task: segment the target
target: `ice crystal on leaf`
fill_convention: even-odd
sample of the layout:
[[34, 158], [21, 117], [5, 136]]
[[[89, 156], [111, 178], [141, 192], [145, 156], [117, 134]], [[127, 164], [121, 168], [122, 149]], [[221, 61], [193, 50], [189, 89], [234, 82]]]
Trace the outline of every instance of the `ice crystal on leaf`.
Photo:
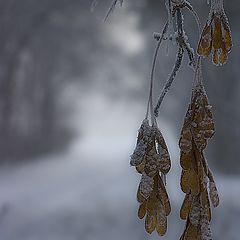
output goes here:
[[218, 66], [224, 64], [227, 60], [228, 54], [232, 47], [232, 43], [231, 32], [227, 16], [226, 16], [223, 5], [223, 0], [211, 0], [211, 8], [208, 21], [206, 23], [201, 35], [197, 50], [198, 54], [204, 57], [208, 57], [213, 51], [213, 60], [214, 64]]
[[146, 153], [148, 142], [150, 141], [151, 135], [151, 128], [147, 119], [146, 119], [143, 121], [138, 133], [137, 144], [135, 149], [131, 157], [130, 163], [132, 166], [136, 166], [140, 165], [143, 161]]
[[214, 207], [217, 207], [219, 204], [219, 198], [217, 188], [215, 182], [214, 183], [213, 179], [211, 179], [209, 185], [209, 192], [211, 201]]
[[181, 134], [179, 144], [181, 151], [180, 161], [182, 169], [181, 182], [181, 186], [182, 190], [186, 195], [180, 211], [180, 217], [185, 220], [188, 220], [183, 234], [181, 238], [183, 240], [197, 239], [202, 240], [211, 240], [210, 228], [211, 214], [210, 198], [214, 207], [218, 207], [219, 200], [216, 186], [211, 172], [208, 166], [203, 152], [207, 145], [207, 141], [214, 135], [214, 125], [213, 116], [209, 102], [203, 85], [200, 64], [199, 65], [196, 74], [196, 82], [192, 94], [192, 98], [185, 119]]
[[139, 194], [141, 194], [141, 195], [144, 199], [148, 199], [153, 189], [154, 182], [153, 178], [148, 176], [148, 175], [143, 172], [139, 187]]
[[142, 124], [139, 130], [136, 147], [133, 154], [132, 154], [130, 162], [131, 166], [135, 166], [140, 173], [146, 173], [149, 177], [153, 177], [159, 172], [166, 175], [169, 171], [171, 166], [170, 158], [166, 143], [163, 137], [161, 132], [156, 125], [150, 126], [147, 119], [145, 119]]
[[206, 210], [203, 210], [201, 213], [201, 226], [200, 230], [201, 236], [201, 240], [210, 240], [214, 239], [212, 237], [212, 233], [210, 227], [210, 225], [208, 217], [208, 212], [207, 214]]

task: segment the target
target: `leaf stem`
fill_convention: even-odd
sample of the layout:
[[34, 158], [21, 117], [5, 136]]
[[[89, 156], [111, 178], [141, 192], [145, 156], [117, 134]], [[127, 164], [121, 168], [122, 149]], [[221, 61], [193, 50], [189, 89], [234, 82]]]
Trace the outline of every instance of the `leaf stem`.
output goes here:
[[153, 104], [153, 89], [154, 75], [156, 64], [158, 54], [161, 44], [164, 39], [164, 37], [168, 29], [169, 24], [166, 22], [163, 29], [161, 34], [159, 38], [158, 40], [157, 38], [157, 43], [153, 58], [152, 67], [151, 69], [150, 80], [149, 97], [147, 107], [146, 117], [147, 119], [149, 115], [149, 111], [150, 111], [152, 124], [154, 123]]

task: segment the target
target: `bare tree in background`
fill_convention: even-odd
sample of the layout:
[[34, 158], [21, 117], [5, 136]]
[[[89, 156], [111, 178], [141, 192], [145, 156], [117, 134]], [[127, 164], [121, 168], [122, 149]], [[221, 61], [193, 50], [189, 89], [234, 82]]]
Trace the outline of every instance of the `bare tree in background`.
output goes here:
[[39, 1], [25, 0], [21, 1], [13, 0], [8, 1], [0, 1], [0, 109], [0, 154], [3, 159], [13, 155], [19, 158], [23, 154], [36, 154], [47, 151], [60, 145], [65, 143], [68, 139], [69, 132], [66, 127], [62, 125], [65, 120], [59, 105], [60, 95], [65, 86], [63, 79], [58, 77], [59, 66], [62, 64], [62, 52], [59, 51], [65, 43], [61, 34], [68, 35], [63, 32], [53, 34], [51, 23], [57, 14], [62, 14], [75, 6], [84, 6], [88, 9], [85, 1], [69, 0]]

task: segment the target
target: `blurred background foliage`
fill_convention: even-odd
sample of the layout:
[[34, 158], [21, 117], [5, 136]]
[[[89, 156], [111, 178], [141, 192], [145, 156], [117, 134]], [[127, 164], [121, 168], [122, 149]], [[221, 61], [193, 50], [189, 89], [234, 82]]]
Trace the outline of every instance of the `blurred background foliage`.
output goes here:
[[[153, 0], [149, 1], [145, 0], [125, 2], [125, 10], [117, 9], [116, 15], [109, 19], [109, 23], [103, 24], [101, 21], [111, 1], [100, 1], [94, 14], [90, 13], [90, 1], [78, 0], [57, 0], [47, 1], [21, 0], [0, 1], [0, 134], [0, 148], [1, 162], [8, 162], [17, 161], [48, 152], [56, 151], [67, 146], [75, 135], [71, 120], [76, 109], [74, 94], [80, 94], [75, 88], [88, 90], [103, 78], [106, 85], [105, 91], [110, 100], [117, 101], [124, 95], [131, 101], [141, 101], [144, 105], [148, 84], [148, 76], [154, 45], [152, 33], [156, 31], [160, 31], [166, 18], [166, 12], [164, 6], [164, 1]], [[204, 63], [204, 76], [211, 103], [214, 107], [217, 131], [209, 152], [211, 160], [219, 171], [232, 174], [239, 173], [239, 144], [240, 128], [239, 124], [240, 112], [237, 104], [240, 100], [239, 65], [239, 42], [240, 37], [237, 18], [239, 7], [233, 0], [229, 0], [226, 5], [226, 10], [232, 27], [234, 47], [227, 64], [221, 68], [214, 67], [208, 59]], [[187, 67], [182, 67], [181, 72], [164, 104], [161, 117], [170, 121], [177, 135], [181, 124], [189, 97], [189, 90], [191, 85], [192, 73]], [[162, 85], [172, 65], [174, 58], [174, 50], [170, 49], [169, 58], [162, 50], [157, 69], [155, 95], [159, 94]], [[185, 16], [185, 24], [190, 41], [195, 47], [198, 39], [197, 28], [192, 16], [186, 11]], [[202, 1], [191, 1], [198, 12], [203, 24], [208, 14], [208, 6]], [[127, 70], [139, 78], [137, 86], [133, 84], [134, 80], [124, 74]], [[132, 35], [137, 34], [141, 36], [124, 36], [124, 31], [131, 31], [131, 27], [136, 29], [132, 29]], [[128, 21], [130, 27], [123, 26]], [[98, 74], [105, 73], [104, 77]], [[121, 49], [125, 46], [125, 52]], [[81, 120], [79, 124], [81, 129]]]

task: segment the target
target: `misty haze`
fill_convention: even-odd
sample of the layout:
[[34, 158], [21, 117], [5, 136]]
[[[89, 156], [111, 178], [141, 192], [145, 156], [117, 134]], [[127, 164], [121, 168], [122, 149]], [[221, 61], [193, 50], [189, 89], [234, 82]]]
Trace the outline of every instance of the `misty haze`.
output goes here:
[[[159, 238], [156, 234], [148, 235], [144, 229], [144, 220], [138, 220], [136, 194], [140, 176], [128, 164], [136, 143], [137, 132], [146, 110], [151, 64], [156, 42], [153, 37], [153, 32], [160, 32], [167, 16], [164, 1], [154, 0], [125, 0], [122, 7], [117, 7], [106, 22], [102, 22], [112, 0], [100, 0], [92, 12], [90, 0], [0, 0], [0, 208], [0, 240], [142, 240]], [[214, 240], [239, 240], [240, 206], [240, 105], [240, 39], [239, 18], [240, 6], [235, 0], [227, 0], [225, 6], [231, 25], [234, 46], [227, 63], [221, 68], [211, 65], [211, 59], [204, 59], [203, 75], [209, 99], [212, 105], [216, 127], [216, 134], [209, 142], [206, 154], [209, 164], [214, 173], [220, 196], [220, 206], [213, 210], [213, 219], [211, 223]], [[169, 217], [168, 232], [162, 239], [179, 239], [186, 223], [179, 218], [179, 210], [184, 197], [179, 184], [181, 172], [178, 143], [184, 116], [189, 102], [194, 73], [188, 65], [188, 59], [184, 58], [183, 66], [162, 105], [158, 121], [168, 146], [172, 162], [172, 168], [167, 177], [167, 186], [173, 210]], [[154, 96], [159, 94], [175, 60], [176, 45], [169, 47], [164, 43], [159, 53]], [[191, 14], [184, 12], [187, 32], [191, 43], [195, 48], [198, 40], [198, 30]], [[199, 13], [201, 22], [204, 23], [209, 10], [206, 1], [190, 0]]]

